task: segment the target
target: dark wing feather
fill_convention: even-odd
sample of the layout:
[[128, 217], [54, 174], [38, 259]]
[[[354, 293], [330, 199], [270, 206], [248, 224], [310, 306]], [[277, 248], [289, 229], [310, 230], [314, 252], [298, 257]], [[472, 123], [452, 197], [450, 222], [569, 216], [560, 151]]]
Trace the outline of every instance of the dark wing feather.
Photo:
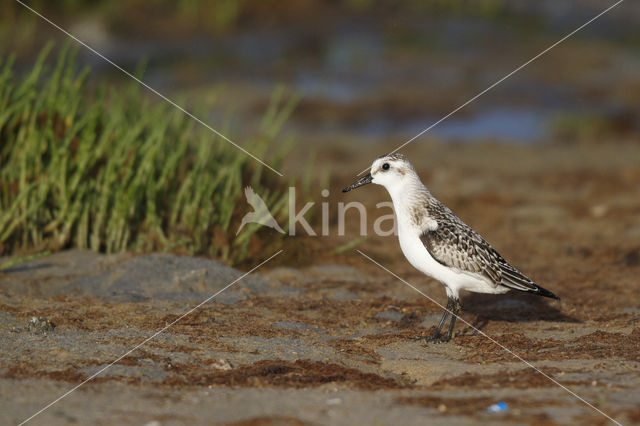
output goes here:
[[434, 230], [427, 229], [421, 234], [420, 239], [433, 258], [445, 266], [451, 267], [464, 271], [483, 275], [496, 285], [501, 285], [509, 288], [527, 292], [531, 292], [549, 297], [557, 298], [553, 293], [541, 288], [510, 264], [477, 233], [456, 216], [445, 206], [438, 202], [430, 205], [429, 211], [430, 217], [434, 219], [438, 225]]

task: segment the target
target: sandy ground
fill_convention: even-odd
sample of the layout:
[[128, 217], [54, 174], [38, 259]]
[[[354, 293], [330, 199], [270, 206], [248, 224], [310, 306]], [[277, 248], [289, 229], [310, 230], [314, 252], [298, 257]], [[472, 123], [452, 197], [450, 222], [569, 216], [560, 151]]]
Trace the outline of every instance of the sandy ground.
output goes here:
[[[291, 239], [284, 253], [255, 274], [248, 276], [33, 419], [31, 424], [233, 424], [237, 425], [368, 424], [609, 424], [608, 419], [461, 322], [449, 344], [425, 344], [416, 338], [427, 334], [439, 318], [441, 308], [351, 250], [336, 256], [331, 249], [356, 237], [351, 227], [346, 237]], [[462, 296], [463, 318], [623, 425], [640, 423], [640, 281], [640, 170], [637, 166], [640, 149], [630, 144], [548, 147], [481, 145], [440, 145], [426, 142], [407, 150], [432, 192], [487, 238], [507, 258], [563, 300], [557, 302], [522, 294]], [[240, 273], [212, 260], [162, 254], [109, 256], [70, 250], [9, 269], [0, 274], [0, 424], [18, 424], [238, 277]], [[404, 261], [394, 237], [371, 237], [358, 247], [440, 303], [446, 303], [442, 286], [423, 277]], [[382, 189], [372, 186], [347, 194], [372, 206], [387, 199]], [[339, 158], [352, 168], [359, 162], [358, 152], [337, 148], [321, 161]], [[341, 200], [338, 190], [353, 179], [352, 173], [332, 176], [332, 201]], [[508, 404], [507, 412], [489, 413], [487, 407], [502, 400]]]

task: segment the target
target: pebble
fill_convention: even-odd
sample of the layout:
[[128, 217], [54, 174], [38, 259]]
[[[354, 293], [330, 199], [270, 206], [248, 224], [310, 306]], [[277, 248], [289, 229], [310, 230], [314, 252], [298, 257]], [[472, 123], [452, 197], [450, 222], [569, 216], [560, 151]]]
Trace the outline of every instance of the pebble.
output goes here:
[[221, 358], [211, 364], [211, 367], [218, 370], [224, 371], [228, 371], [232, 369], [233, 368], [231, 364], [228, 360]]

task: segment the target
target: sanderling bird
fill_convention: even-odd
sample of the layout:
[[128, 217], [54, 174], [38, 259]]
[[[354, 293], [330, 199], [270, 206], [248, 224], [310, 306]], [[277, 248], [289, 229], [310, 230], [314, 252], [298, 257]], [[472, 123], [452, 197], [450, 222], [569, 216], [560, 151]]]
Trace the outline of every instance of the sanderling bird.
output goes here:
[[[551, 298], [558, 299], [553, 293], [537, 285], [507, 261], [482, 237], [453, 213], [449, 208], [433, 197], [421, 181], [415, 169], [403, 155], [397, 153], [380, 157], [374, 161], [369, 174], [342, 190], [346, 192], [366, 184], [373, 183], [384, 186], [391, 196], [397, 218], [399, 244], [406, 258], [419, 271], [441, 282], [445, 287], [448, 299], [447, 307], [433, 335], [425, 338], [427, 341], [446, 342], [451, 339], [456, 319], [460, 308], [459, 291], [464, 290], [480, 293], [502, 294], [512, 290], [517, 290]], [[451, 319], [447, 335], [440, 337], [442, 328], [451, 313]]]

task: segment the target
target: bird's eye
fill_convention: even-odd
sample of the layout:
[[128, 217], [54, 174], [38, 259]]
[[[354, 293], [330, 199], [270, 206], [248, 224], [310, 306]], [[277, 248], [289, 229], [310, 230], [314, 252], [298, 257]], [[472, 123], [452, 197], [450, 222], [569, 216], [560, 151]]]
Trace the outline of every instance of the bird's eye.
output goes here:
[[390, 166], [389, 163], [385, 163], [382, 165], [382, 169], [385, 170], [389, 170]]

